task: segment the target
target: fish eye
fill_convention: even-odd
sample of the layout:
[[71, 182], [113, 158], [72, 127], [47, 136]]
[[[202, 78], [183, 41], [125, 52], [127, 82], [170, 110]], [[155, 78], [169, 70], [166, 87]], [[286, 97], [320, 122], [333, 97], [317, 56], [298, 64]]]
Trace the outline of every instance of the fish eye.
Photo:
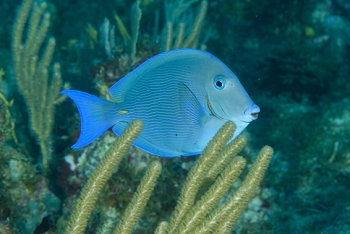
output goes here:
[[214, 87], [219, 90], [222, 90], [225, 86], [225, 80], [223, 76], [217, 76], [216, 78], [215, 76], [214, 83]]

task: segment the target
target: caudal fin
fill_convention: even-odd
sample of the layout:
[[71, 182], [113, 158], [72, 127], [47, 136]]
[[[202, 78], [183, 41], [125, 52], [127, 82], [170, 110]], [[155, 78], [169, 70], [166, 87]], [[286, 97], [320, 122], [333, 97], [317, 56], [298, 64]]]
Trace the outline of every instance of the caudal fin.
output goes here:
[[80, 91], [74, 90], [65, 90], [60, 93], [65, 94], [73, 100], [77, 106], [80, 115], [81, 123], [81, 131], [80, 136], [77, 142], [71, 148], [79, 148], [85, 146], [93, 141], [110, 127], [117, 123], [117, 116], [118, 118], [117, 109], [117, 104]]

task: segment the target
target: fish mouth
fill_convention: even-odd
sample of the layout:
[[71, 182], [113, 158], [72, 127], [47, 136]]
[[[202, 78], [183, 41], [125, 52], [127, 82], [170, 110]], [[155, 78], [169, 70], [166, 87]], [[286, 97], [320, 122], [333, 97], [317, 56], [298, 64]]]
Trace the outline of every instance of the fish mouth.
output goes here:
[[257, 119], [258, 117], [259, 112], [253, 112], [255, 113], [251, 113], [252, 118]]
[[249, 119], [250, 117], [250, 121], [249, 122], [253, 120], [256, 120], [257, 119], [260, 112], [260, 108], [255, 104], [253, 104], [253, 105], [246, 109], [244, 113]]

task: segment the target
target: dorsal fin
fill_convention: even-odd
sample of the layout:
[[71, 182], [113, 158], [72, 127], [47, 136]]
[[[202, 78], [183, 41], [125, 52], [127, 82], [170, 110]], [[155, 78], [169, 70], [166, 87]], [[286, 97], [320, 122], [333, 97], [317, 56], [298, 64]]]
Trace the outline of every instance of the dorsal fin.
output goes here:
[[113, 100], [118, 103], [122, 103], [125, 99], [126, 95], [136, 82], [149, 71], [151, 71], [155, 69], [159, 66], [169, 62], [173, 62], [185, 58], [195, 57], [197, 60], [199, 55], [204, 56], [213, 56], [208, 53], [204, 51], [192, 49], [179, 49], [165, 52], [157, 55], [147, 60], [134, 70], [121, 79], [109, 89], [108, 93]]

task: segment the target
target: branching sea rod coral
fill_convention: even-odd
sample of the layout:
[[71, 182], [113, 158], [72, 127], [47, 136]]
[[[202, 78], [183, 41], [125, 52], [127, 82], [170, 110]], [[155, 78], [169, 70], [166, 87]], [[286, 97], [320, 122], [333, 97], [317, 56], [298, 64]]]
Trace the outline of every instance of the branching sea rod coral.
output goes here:
[[[242, 171], [246, 163], [245, 159], [236, 155], [244, 146], [246, 139], [242, 136], [227, 144], [232, 137], [236, 126], [231, 122], [227, 122], [218, 132], [208, 145], [188, 175], [172, 217], [169, 222], [164, 221], [160, 223], [155, 233], [159, 234], [172, 233], [213, 233], [230, 233], [232, 227], [242, 213], [257, 190], [260, 182], [273, 154], [272, 147], [264, 146], [242, 185], [226, 204], [217, 207], [219, 202], [224, 196]], [[142, 122], [138, 120], [132, 122], [116, 143], [106, 154], [100, 165], [96, 169], [82, 191], [65, 233], [83, 233], [86, 227], [94, 205], [102, 188], [118, 165], [124, 153], [141, 131], [142, 127]], [[118, 222], [118, 226], [114, 230], [114, 234], [131, 233], [154, 188], [157, 179], [161, 171], [161, 164], [155, 160], [147, 171], [123, 216]], [[107, 221], [103, 227], [101, 233], [112, 230], [112, 221]]]
[[[51, 62], [55, 46], [55, 38], [50, 38], [44, 51], [40, 59], [38, 54], [46, 37], [49, 25], [50, 13], [45, 13], [46, 5], [45, 1], [39, 5], [31, 0], [24, 0], [18, 11], [13, 30], [12, 47], [15, 75], [19, 91], [23, 96], [27, 106], [29, 114], [31, 128], [35, 135], [40, 147], [42, 156], [42, 165], [44, 172], [47, 172], [48, 168], [51, 143], [50, 139], [51, 135], [54, 116], [54, 106], [64, 100], [65, 96], [59, 96], [59, 93], [62, 88], [62, 82], [60, 70], [60, 66], [57, 62], [53, 67], [53, 75], [50, 80], [48, 76], [48, 69]], [[27, 37], [23, 43], [23, 37], [22, 39], [26, 24], [28, 24], [27, 33]], [[30, 14], [30, 20], [27, 19]]]
[[[166, 51], [173, 49], [182, 48], [197, 48], [199, 44], [198, 40], [200, 35], [201, 28], [203, 24], [207, 10], [208, 6], [208, 1], [201, 1], [199, 9], [195, 19], [192, 26], [188, 24], [193, 22], [189, 21], [185, 22], [183, 20], [183, 15], [193, 3], [197, 2], [197, 0], [191, 1], [176, 0], [174, 1], [165, 1], [165, 13], [167, 22], [163, 29], [164, 33], [162, 40], [164, 46], [163, 50]], [[176, 31], [174, 33], [174, 27]], [[199, 46], [205, 46], [204, 44]]]
[[136, 138], [141, 130], [143, 125], [141, 121], [133, 121], [128, 127], [123, 134], [119, 137], [117, 141], [111, 149], [107, 152], [100, 165], [96, 168], [91, 177], [83, 189], [79, 198], [77, 202], [69, 223], [68, 227], [65, 233], [69, 234], [78, 233], [83, 233], [87, 225], [87, 223], [93, 209], [95, 203], [101, 190], [107, 181], [110, 177], [112, 173], [118, 166], [122, 157], [125, 152]]

